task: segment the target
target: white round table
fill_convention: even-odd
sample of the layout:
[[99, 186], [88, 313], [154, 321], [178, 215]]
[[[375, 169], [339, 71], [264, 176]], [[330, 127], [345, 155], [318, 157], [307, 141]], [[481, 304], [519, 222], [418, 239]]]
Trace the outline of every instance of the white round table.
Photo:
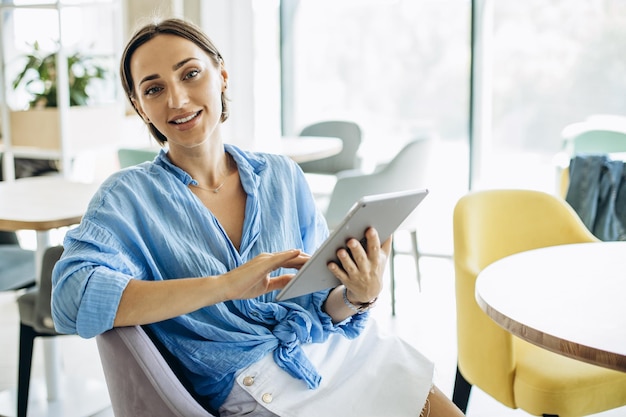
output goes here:
[[479, 305], [493, 320], [516, 336], [554, 352], [590, 363], [626, 372], [626, 242], [599, 242], [555, 246], [518, 253], [497, 261], [485, 268], [478, 276], [476, 286], [476, 298]]

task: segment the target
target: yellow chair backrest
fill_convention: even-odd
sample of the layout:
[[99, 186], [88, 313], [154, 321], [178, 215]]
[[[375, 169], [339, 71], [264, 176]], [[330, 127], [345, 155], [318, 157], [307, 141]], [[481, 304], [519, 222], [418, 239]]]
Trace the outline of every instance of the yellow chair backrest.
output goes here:
[[515, 362], [512, 336], [496, 324], [480, 309], [475, 300], [475, 283], [477, 275], [492, 262], [512, 254], [541, 247], [572, 243], [597, 241], [570, 206], [561, 198], [543, 192], [528, 190], [488, 190], [469, 193], [460, 199], [455, 207], [453, 217], [454, 255], [457, 311], [458, 365], [460, 371], [470, 383], [477, 386], [505, 405], [515, 408], [512, 384], [515, 370]]

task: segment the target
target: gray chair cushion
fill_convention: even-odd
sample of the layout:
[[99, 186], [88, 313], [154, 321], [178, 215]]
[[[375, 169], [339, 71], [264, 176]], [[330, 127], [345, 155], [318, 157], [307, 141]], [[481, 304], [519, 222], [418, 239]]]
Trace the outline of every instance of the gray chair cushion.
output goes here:
[[99, 352], [112, 404], [113, 411], [116, 417], [215, 417], [197, 402], [181, 382], [142, 327], [136, 326], [114, 328], [96, 337]]
[[37, 332], [54, 335], [60, 334], [55, 331], [51, 313], [51, 289], [52, 285], [51, 281], [52, 273], [54, 266], [62, 254], [63, 250], [63, 246], [55, 246], [46, 249], [42, 261], [42, 268], [39, 286], [29, 291], [18, 298], [18, 305], [21, 322], [34, 328]]

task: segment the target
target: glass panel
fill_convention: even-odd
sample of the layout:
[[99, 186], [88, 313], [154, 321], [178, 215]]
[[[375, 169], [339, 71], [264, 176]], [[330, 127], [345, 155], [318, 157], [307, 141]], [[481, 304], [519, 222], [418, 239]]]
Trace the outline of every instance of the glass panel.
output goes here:
[[[286, 134], [296, 134], [306, 125], [322, 120], [345, 119], [357, 122], [363, 130], [361, 153], [365, 171], [373, 170], [377, 164], [389, 161], [406, 142], [425, 133], [436, 137], [428, 182], [431, 193], [420, 209], [422, 224], [419, 229], [421, 247], [428, 252], [451, 252], [451, 213], [454, 202], [468, 187], [468, 154], [467, 139], [468, 123], [470, 2], [463, 0], [373, 0], [364, 1], [300, 0], [295, 8], [290, 27], [293, 31], [293, 56], [286, 56], [293, 68], [293, 90], [283, 92], [294, 101], [287, 103], [294, 120], [287, 120], [285, 125], [294, 127]], [[284, 0], [285, 4], [295, 5], [288, 0]]]
[[620, 0], [533, 0], [521, 2], [513, 0], [494, 0], [493, 55], [493, 114], [492, 139], [482, 151], [484, 162], [481, 179], [481, 187], [517, 186], [554, 192], [556, 176], [555, 156], [563, 147], [562, 131], [568, 124], [581, 121], [592, 115], [603, 114], [626, 115], [626, 78], [623, 73], [626, 66], [626, 4]]
[[272, 139], [280, 136], [280, 83], [280, 52], [279, 48], [280, 40], [279, 7], [279, 0], [252, 0], [254, 18], [254, 83], [255, 133], [263, 140], [271, 141]]
[[[88, 57], [87, 61], [83, 59], [72, 68], [75, 77], [82, 77], [86, 72], [94, 75], [99, 68], [106, 71], [104, 79], [92, 78], [86, 89], [89, 96], [88, 104], [96, 104], [115, 101], [118, 89], [115, 37], [111, 31], [116, 26], [114, 22], [114, 10], [109, 1], [83, 7], [71, 7], [63, 6], [61, 9], [63, 25], [63, 41], [65, 54], [69, 57]], [[44, 84], [36, 80], [29, 83], [29, 80], [40, 78], [32, 68], [15, 90], [12, 85], [18, 76], [23, 71], [28, 60], [27, 56], [33, 54], [43, 58], [59, 50], [59, 11], [54, 8], [18, 7], [4, 9], [2, 26], [3, 30], [2, 38], [6, 66], [7, 102], [12, 109], [27, 109], [33, 96], [27, 91], [44, 92]]]

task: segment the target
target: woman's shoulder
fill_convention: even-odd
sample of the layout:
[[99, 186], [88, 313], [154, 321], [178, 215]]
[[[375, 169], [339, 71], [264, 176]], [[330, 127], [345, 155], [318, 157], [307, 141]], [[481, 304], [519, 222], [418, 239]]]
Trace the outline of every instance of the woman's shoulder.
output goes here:
[[145, 162], [137, 165], [121, 169], [113, 173], [103, 181], [93, 199], [100, 205], [114, 205], [125, 204], [124, 202], [134, 203], [145, 200], [149, 196], [168, 188], [168, 177], [159, 166], [151, 162]]
[[132, 186], [142, 182], [149, 182], [153, 181], [154, 173], [156, 166], [153, 162], [144, 162], [143, 163], [124, 168], [114, 172], [107, 177], [100, 187], [102, 189], [111, 190], [121, 185]]

